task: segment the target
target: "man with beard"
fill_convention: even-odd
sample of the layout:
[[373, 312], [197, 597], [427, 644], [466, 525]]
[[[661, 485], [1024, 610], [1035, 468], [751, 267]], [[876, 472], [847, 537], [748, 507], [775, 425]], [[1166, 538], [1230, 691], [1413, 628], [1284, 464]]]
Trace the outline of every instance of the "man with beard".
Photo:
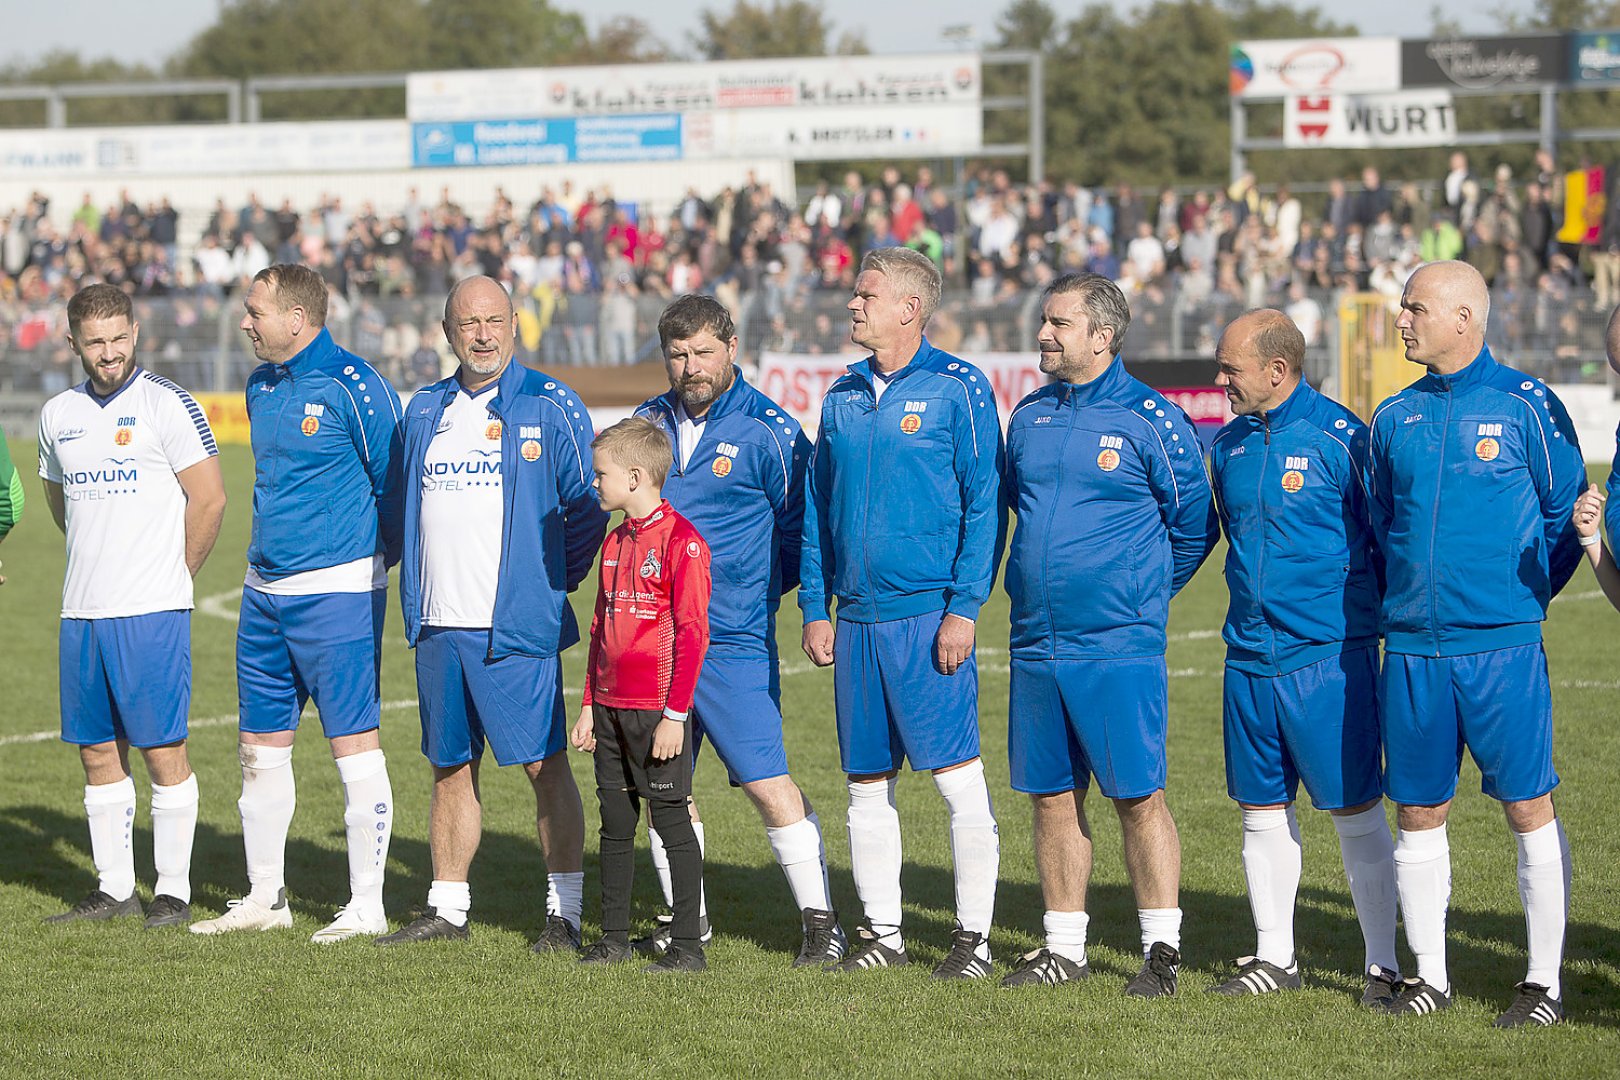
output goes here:
[[1166, 627], [1170, 600], [1192, 577], [1217, 541], [1218, 527], [1197, 433], [1184, 411], [1129, 374], [1118, 358], [1131, 313], [1116, 284], [1096, 274], [1073, 274], [1055, 280], [1044, 293], [1039, 338], [1041, 371], [1059, 380], [1027, 396], [1010, 415], [1004, 490], [1018, 521], [1004, 577], [1011, 607], [1009, 749], [1012, 787], [1031, 796], [1047, 945], [1024, 956], [1003, 986], [1053, 985], [1086, 976], [1087, 891], [1092, 867], [1092, 843], [1083, 803], [1092, 776], [1119, 816], [1125, 863], [1137, 901], [1143, 965], [1124, 993], [1145, 998], [1175, 993], [1180, 961], [1180, 841], [1165, 798], [1168, 710]]
[[[845, 939], [831, 904], [819, 818], [789, 774], [783, 740], [775, 619], [782, 594], [798, 585], [804, 471], [810, 447], [798, 423], [780, 406], [744, 381], [735, 365], [738, 340], [729, 311], [713, 298], [694, 294], [680, 297], [660, 316], [659, 333], [671, 390], [640, 405], [637, 413], [662, 425], [675, 448], [675, 461], [662, 489], [665, 497], [709, 542], [714, 583], [708, 610], [710, 642], [697, 687], [693, 729], [695, 748], [711, 741], [732, 782], [742, 788], [761, 815], [774, 856], [785, 873], [805, 934], [794, 966], [821, 965], [842, 958]], [[668, 859], [656, 830], [648, 828], [653, 858], [667, 901], [673, 902]], [[644, 951], [657, 952], [668, 946], [667, 924], [644, 943]], [[693, 813], [700, 845], [704, 831]]]
[[457, 373], [414, 394], [402, 421], [405, 520], [400, 591], [407, 640], [415, 649], [423, 751], [434, 771], [429, 830], [434, 875], [423, 916], [377, 942], [381, 945], [468, 937], [469, 870], [481, 838], [479, 767], [486, 740], [498, 765], [521, 764], [535, 791], [537, 828], [548, 871], [546, 919], [534, 952], [572, 951], [580, 945], [584, 825], [581, 799], [567, 762], [559, 653], [580, 638], [567, 596], [587, 575], [608, 521], [591, 488], [591, 416], [569, 386], [514, 362], [515, 323], [510, 295], [488, 276], [460, 281], [447, 298], [443, 330], [460, 363]]
[[226, 503], [216, 445], [200, 406], [180, 387], [139, 367], [135, 356], [139, 330], [128, 295], [112, 285], [97, 283], [76, 294], [68, 303], [69, 342], [89, 379], [45, 403], [39, 424], [39, 469], [54, 520], [67, 536], [67, 565], [60, 630], [61, 739], [78, 746], [86, 780], [84, 795], [98, 884], [82, 901], [50, 923], [141, 916], [131, 842], [137, 796], [127, 760], [130, 745], [141, 749], [152, 783], [153, 856], [157, 874], [154, 899], [146, 914], [147, 928], [184, 925], [190, 919], [190, 865], [198, 808], [198, 786], [187, 757], [187, 716], [191, 689], [190, 622], [194, 578], [215, 543]]

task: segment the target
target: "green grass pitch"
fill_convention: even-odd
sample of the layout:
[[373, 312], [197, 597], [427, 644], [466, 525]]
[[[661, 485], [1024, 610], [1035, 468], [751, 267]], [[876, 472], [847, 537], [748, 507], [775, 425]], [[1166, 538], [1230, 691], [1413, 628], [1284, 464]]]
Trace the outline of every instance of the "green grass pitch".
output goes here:
[[[1613, 1075], [1620, 1067], [1620, 743], [1615, 733], [1620, 672], [1606, 643], [1620, 625], [1584, 567], [1554, 607], [1547, 634], [1557, 715], [1558, 800], [1576, 860], [1564, 990], [1572, 1021], [1563, 1029], [1499, 1033], [1488, 1025], [1525, 969], [1513, 847], [1499, 811], [1479, 793], [1477, 770], [1466, 764], [1452, 818], [1453, 886], [1449, 942], [1456, 1003], [1448, 1014], [1401, 1022], [1358, 1011], [1360, 941], [1327, 816], [1302, 811], [1307, 854], [1296, 923], [1306, 991], [1285, 997], [1227, 1000], [1202, 993], [1254, 942], [1239, 863], [1239, 813], [1225, 795], [1219, 723], [1223, 589], [1219, 551], [1172, 608], [1170, 794], [1183, 845], [1184, 970], [1180, 995], [1164, 1002], [1127, 1001], [1120, 988], [1139, 963], [1134, 903], [1122, 868], [1117, 824], [1103, 799], [1090, 800], [1096, 843], [1088, 984], [1023, 991], [929, 981], [953, 922], [946, 813], [927, 776], [903, 776], [907, 940], [920, 963], [907, 970], [838, 978], [788, 969], [800, 931], [756, 814], [710, 755], [701, 762], [695, 790], [708, 827], [708, 892], [717, 934], [705, 976], [653, 981], [633, 967], [595, 972], [526, 951], [543, 918], [544, 876], [528, 786], [517, 769], [485, 771], [485, 839], [474, 869], [471, 943], [381, 951], [364, 941], [317, 947], [306, 940], [347, 897], [339, 782], [311, 712], [295, 755], [300, 800], [288, 848], [295, 931], [206, 938], [120, 925], [41, 926], [93, 886], [76, 753], [57, 741], [56, 625], [64, 556], [37, 482], [30, 477], [28, 516], [0, 550], [8, 580], [0, 596], [0, 1033], [0, 1076], [22, 1076], [811, 1075], [1353, 1076], [1394, 1071], [1416, 1077]], [[210, 915], [246, 888], [237, 812], [233, 622], [248, 536], [251, 459], [245, 447], [223, 453], [230, 506], [217, 549], [197, 582], [191, 751], [203, 795], [193, 877], [197, 908]], [[1041, 912], [1026, 800], [1006, 786], [1006, 596], [998, 591], [981, 619], [981, 728], [1003, 847], [993, 947], [1000, 965], [1039, 943]], [[392, 590], [383, 671], [384, 733], [398, 809], [385, 898], [394, 923], [424, 902], [431, 874], [427, 844], [428, 768], [420, 756], [412, 667]], [[836, 900], [852, 924], [858, 913], [849, 867], [828, 672], [811, 670], [798, 648], [798, 612], [789, 602], [779, 624], [790, 764], [823, 820]], [[587, 807], [587, 935], [596, 917], [595, 816], [587, 757], [572, 755]], [[149, 900], [150, 824], [145, 770], [138, 765], [137, 867]], [[651, 920], [657, 891], [644, 854], [637, 868], [637, 919]], [[564, 661], [573, 709], [582, 660], [577, 648]], [[34, 446], [14, 441], [13, 458], [30, 473]]]

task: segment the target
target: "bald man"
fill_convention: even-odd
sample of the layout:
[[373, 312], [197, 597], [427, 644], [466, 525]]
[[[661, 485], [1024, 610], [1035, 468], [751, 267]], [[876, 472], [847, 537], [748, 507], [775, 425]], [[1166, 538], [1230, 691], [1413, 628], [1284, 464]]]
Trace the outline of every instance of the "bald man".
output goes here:
[[1227, 328], [1218, 345], [1216, 383], [1225, 389], [1236, 418], [1219, 432], [1210, 452], [1214, 492], [1229, 548], [1224, 569], [1231, 599], [1222, 634], [1227, 645], [1223, 700], [1228, 795], [1242, 807], [1242, 859], [1257, 935], [1255, 955], [1239, 958], [1236, 973], [1214, 991], [1236, 997], [1301, 988], [1295, 955], [1293, 915], [1304, 855], [1293, 804], [1302, 780], [1316, 808], [1329, 810], [1338, 833], [1343, 864], [1364, 939], [1365, 1007], [1387, 1006], [1397, 985], [1393, 843], [1381, 798], [1380, 744], [1376, 693], [1380, 564], [1372, 537], [1364, 479], [1368, 430], [1357, 417], [1301, 381], [1305, 336], [1283, 312], [1263, 309], [1242, 315]]
[[1371, 422], [1368, 480], [1373, 530], [1388, 566], [1382, 609], [1386, 640], [1379, 696], [1386, 753], [1385, 793], [1399, 805], [1396, 880], [1407, 942], [1417, 961], [1417, 977], [1404, 980], [1388, 1011], [1400, 1015], [1427, 1015], [1451, 1003], [1444, 942], [1451, 869], [1446, 824], [1465, 745], [1481, 771], [1483, 792], [1501, 803], [1518, 848], [1518, 884], [1526, 915], [1530, 967], [1496, 1026], [1558, 1023], [1564, 1016], [1560, 980], [1570, 875], [1568, 845], [1554, 811], [1551, 696], [1541, 628], [1550, 601], [1570, 578], [1581, 556], [1570, 510], [1584, 485], [1584, 465], [1567, 411], [1542, 382], [1498, 363], [1484, 344], [1489, 302], [1486, 284], [1476, 269], [1457, 261], [1422, 265], [1406, 283], [1397, 324], [1408, 359], [1428, 369], [1424, 377], [1380, 405]]
[[512, 361], [515, 340], [512, 304], [505, 288], [487, 276], [459, 282], [447, 298], [443, 330], [459, 362], [457, 373], [414, 394], [402, 420], [405, 522], [400, 591], [408, 644], [415, 648], [423, 751], [434, 771], [429, 830], [433, 878], [423, 916], [377, 941], [378, 945], [467, 939], [471, 894], [468, 872], [482, 835], [478, 769], [487, 742], [498, 765], [522, 765], [535, 791], [537, 831], [548, 869], [546, 916], [534, 952], [573, 952], [580, 944], [584, 811], [566, 759], [559, 654], [580, 638], [566, 595], [584, 580], [608, 521], [591, 488], [591, 416], [570, 387]]

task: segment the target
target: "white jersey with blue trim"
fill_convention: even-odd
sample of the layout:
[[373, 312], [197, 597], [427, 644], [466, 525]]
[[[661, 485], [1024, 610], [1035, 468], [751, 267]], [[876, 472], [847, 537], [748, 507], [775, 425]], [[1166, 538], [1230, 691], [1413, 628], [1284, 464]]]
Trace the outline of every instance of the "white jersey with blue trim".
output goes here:
[[66, 515], [67, 562], [62, 617], [82, 619], [124, 617], [193, 607], [193, 582], [185, 561], [185, 494], [175, 475], [218, 453], [204, 411], [186, 391], [163, 377], [138, 369], [122, 387], [104, 400], [83, 384], [57, 395], [43, 406], [39, 429], [39, 475], [62, 486]]

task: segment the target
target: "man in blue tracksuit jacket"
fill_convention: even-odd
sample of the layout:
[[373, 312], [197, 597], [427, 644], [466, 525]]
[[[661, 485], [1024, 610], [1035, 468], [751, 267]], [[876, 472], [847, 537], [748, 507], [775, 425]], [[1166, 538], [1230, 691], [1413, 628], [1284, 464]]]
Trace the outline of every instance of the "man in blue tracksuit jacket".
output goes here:
[[[782, 594], [797, 586], [804, 505], [804, 473], [811, 446], [796, 420], [743, 379], [735, 365], [738, 340], [730, 313], [712, 297], [693, 294], [680, 297], [663, 312], [658, 328], [671, 390], [642, 404], [636, 412], [657, 422], [669, 436], [676, 458], [662, 490], [666, 499], [701, 532], [710, 547], [713, 585], [709, 606], [710, 643], [697, 686], [693, 712], [694, 747], [710, 740], [734, 784], [741, 786], [761, 815], [773, 853], [786, 875], [805, 934], [795, 966], [823, 965], [842, 958], [845, 940], [831, 905], [819, 819], [788, 772], [781, 716], [775, 618]], [[654, 863], [668, 900], [672, 899], [667, 857], [656, 830], [648, 828]], [[655, 953], [663, 946], [668, 927], [663, 927], [642, 947]], [[694, 820], [702, 845], [701, 822]]]
[[405, 520], [400, 590], [407, 643], [415, 648], [423, 752], [434, 773], [430, 832], [433, 878], [423, 916], [377, 943], [385, 945], [468, 937], [469, 869], [480, 839], [479, 766], [486, 741], [499, 765], [522, 765], [535, 792], [537, 829], [548, 869], [547, 915], [534, 951], [576, 950], [580, 942], [584, 824], [581, 800], [566, 758], [559, 653], [581, 639], [567, 596], [588, 574], [608, 523], [591, 486], [590, 413], [569, 386], [514, 362], [514, 312], [506, 288], [486, 276], [459, 282], [447, 298], [443, 330], [460, 363], [457, 373], [416, 393], [407, 404], [402, 425]]
[[1282, 311], [1264, 310], [1242, 315], [1227, 328], [1217, 350], [1217, 383], [1224, 387], [1236, 417], [1218, 435], [1210, 451], [1214, 493], [1229, 545], [1224, 569], [1230, 598], [1225, 624], [1224, 737], [1228, 793], [1243, 809], [1242, 861], [1257, 933], [1254, 955], [1238, 959], [1238, 972], [1216, 991], [1235, 996], [1300, 988], [1293, 920], [1303, 854], [1293, 802], [1302, 779], [1316, 808], [1329, 811], [1338, 832], [1343, 863], [1364, 938], [1365, 1006], [1379, 1006], [1392, 996], [1397, 980], [1393, 843], [1381, 799], [1381, 762], [1376, 695], [1380, 564], [1371, 533], [1365, 483], [1368, 437], [1364, 422], [1301, 381], [1305, 336]]
[[[850, 781], [849, 831], [853, 873], [866, 918], [843, 970], [909, 964], [901, 935], [901, 835], [892, 792], [901, 762], [931, 771], [950, 812], [958, 926], [938, 978], [983, 977], [990, 973], [989, 937], [1000, 848], [979, 752], [975, 622], [994, 580], [1005, 525], [998, 486], [1002, 444], [993, 387], [981, 371], [929, 345], [922, 332], [940, 297], [941, 274], [925, 256], [906, 248], [882, 248], [865, 255], [849, 306], [853, 341], [872, 352], [829, 387], [821, 406], [819, 434], [808, 475], [799, 595], [805, 652], [817, 666], [832, 664], [842, 766]], [[831, 598], [838, 598], [836, 631], [831, 622]]]
[[1005, 585], [1011, 599], [1009, 749], [1012, 787], [1031, 795], [1048, 945], [1025, 956], [1003, 985], [1053, 985], [1087, 974], [1085, 897], [1091, 859], [1083, 802], [1091, 775], [1119, 814], [1127, 867], [1137, 899], [1144, 963], [1125, 991], [1140, 998], [1174, 993], [1180, 956], [1179, 841], [1164, 797], [1168, 708], [1166, 629], [1170, 599], [1192, 578], [1219, 535], [1199, 438], [1187, 414], [1128, 373], [1118, 358], [1131, 315], [1122, 291], [1106, 277], [1082, 272], [1054, 280], [1042, 296], [1041, 370], [1057, 380], [1020, 401], [1009, 419], [1005, 493], [1018, 522], [1008, 560]]
[[240, 803], [250, 893], [217, 919], [191, 924], [192, 932], [205, 934], [291, 926], [285, 895], [284, 848], [296, 800], [290, 753], [305, 701], [314, 698], [344, 786], [352, 900], [312, 940], [329, 942], [386, 931], [381, 892], [392, 822], [392, 793], [378, 736], [380, 718], [379, 669], [387, 567], [398, 561], [400, 548], [400, 486], [396, 446], [399, 400], [392, 386], [365, 360], [337, 346], [324, 326], [328, 290], [318, 274], [306, 266], [277, 264], [254, 276], [241, 325], [262, 365], [249, 376], [246, 391], [255, 467], [252, 535], [239, 621], [237, 659], [243, 792]]
[[1568, 414], [1544, 384], [1498, 363], [1483, 343], [1490, 296], [1478, 272], [1462, 262], [1425, 264], [1407, 281], [1397, 322], [1408, 359], [1427, 367], [1429, 374], [1382, 404], [1372, 418], [1368, 473], [1373, 529], [1388, 566], [1382, 610], [1386, 645], [1379, 694], [1386, 754], [1386, 793], [1400, 805], [1396, 877], [1406, 937], [1419, 965], [1390, 1008], [1400, 1014], [1425, 1014], [1450, 1005], [1444, 941], [1451, 868], [1445, 824], [1465, 744], [1481, 770], [1483, 792], [1502, 803], [1518, 846], [1519, 880], [1529, 939], [1529, 971], [1497, 1025], [1548, 1024], [1563, 1019], [1560, 973], [1568, 896], [1569, 854], [1550, 794], [1558, 781], [1552, 762], [1551, 697], [1541, 629], [1549, 601], [1569, 579], [1581, 556], [1570, 511], [1584, 485], [1585, 469]]

